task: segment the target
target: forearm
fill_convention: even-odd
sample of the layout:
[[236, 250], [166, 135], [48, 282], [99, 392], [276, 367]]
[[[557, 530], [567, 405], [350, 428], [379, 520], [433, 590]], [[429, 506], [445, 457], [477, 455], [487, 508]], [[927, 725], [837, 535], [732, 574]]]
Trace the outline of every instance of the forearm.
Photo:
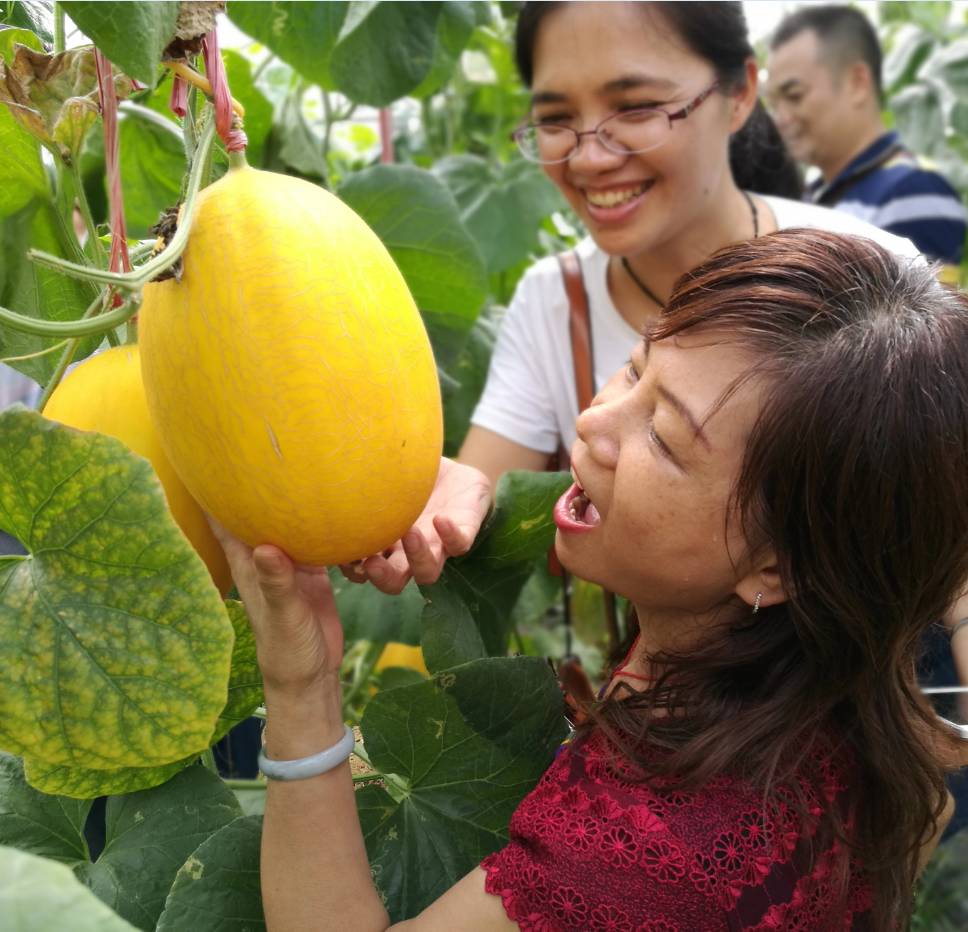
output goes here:
[[[320, 776], [291, 782], [269, 781], [262, 838], [261, 875], [264, 907], [268, 932], [318, 932], [329, 929], [385, 930], [390, 921], [372, 881], [356, 808], [348, 762]], [[286, 761], [311, 755], [336, 743], [343, 734], [338, 683], [322, 688], [318, 695], [299, 699], [267, 693], [266, 756]]]

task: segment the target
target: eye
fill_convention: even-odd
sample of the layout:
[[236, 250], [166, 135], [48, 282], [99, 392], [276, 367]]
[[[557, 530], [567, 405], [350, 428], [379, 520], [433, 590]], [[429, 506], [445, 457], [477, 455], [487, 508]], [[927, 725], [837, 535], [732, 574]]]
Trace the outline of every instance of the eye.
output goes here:
[[655, 429], [654, 423], [650, 423], [648, 434], [651, 441], [658, 447], [662, 454], [668, 457], [671, 457], [671, 452], [665, 443], [658, 435]]
[[570, 115], [566, 113], [560, 113], [542, 114], [534, 118], [534, 124], [541, 126], [551, 124], [567, 124], [570, 119]]

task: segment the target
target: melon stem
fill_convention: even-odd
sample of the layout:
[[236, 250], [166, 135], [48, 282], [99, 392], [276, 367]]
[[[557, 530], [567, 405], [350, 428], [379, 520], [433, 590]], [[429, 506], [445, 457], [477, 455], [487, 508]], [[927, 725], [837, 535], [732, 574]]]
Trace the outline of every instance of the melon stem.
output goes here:
[[245, 149], [234, 151], [228, 151], [229, 171], [247, 167], [248, 165], [245, 155]]

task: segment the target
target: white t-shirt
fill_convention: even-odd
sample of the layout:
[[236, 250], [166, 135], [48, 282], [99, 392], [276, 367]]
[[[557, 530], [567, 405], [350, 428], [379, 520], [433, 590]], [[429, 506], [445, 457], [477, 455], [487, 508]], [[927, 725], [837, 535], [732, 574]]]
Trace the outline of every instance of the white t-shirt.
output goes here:
[[[560, 438], [569, 449], [575, 438], [575, 423], [578, 411], [569, 329], [569, 306], [557, 258], [550, 256], [537, 261], [521, 278], [501, 326], [483, 392], [471, 422], [529, 448], [550, 454], [558, 448]], [[604, 384], [626, 363], [640, 335], [618, 312], [608, 291], [606, 275], [609, 257], [589, 237], [577, 246], [589, 303], [596, 389]], [[772, 196], [758, 196], [772, 209], [778, 229], [808, 227], [868, 237], [901, 256], [916, 257], [921, 254], [909, 240], [890, 234], [848, 214], [815, 205]]]

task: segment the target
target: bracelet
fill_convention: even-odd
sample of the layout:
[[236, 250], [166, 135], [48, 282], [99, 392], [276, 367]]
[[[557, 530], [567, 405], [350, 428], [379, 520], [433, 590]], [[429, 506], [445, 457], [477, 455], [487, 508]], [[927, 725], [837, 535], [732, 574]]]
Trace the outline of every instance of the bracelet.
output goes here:
[[336, 744], [313, 755], [293, 760], [274, 760], [266, 757], [262, 748], [258, 754], [258, 765], [260, 770], [269, 780], [292, 781], [310, 778], [328, 772], [346, 761], [352, 752], [355, 744], [354, 732], [349, 726], [345, 726], [344, 734]]
[[968, 617], [964, 617], [956, 622], [951, 628], [949, 632], [949, 641], [953, 639], [954, 635], [961, 629], [968, 626]]

